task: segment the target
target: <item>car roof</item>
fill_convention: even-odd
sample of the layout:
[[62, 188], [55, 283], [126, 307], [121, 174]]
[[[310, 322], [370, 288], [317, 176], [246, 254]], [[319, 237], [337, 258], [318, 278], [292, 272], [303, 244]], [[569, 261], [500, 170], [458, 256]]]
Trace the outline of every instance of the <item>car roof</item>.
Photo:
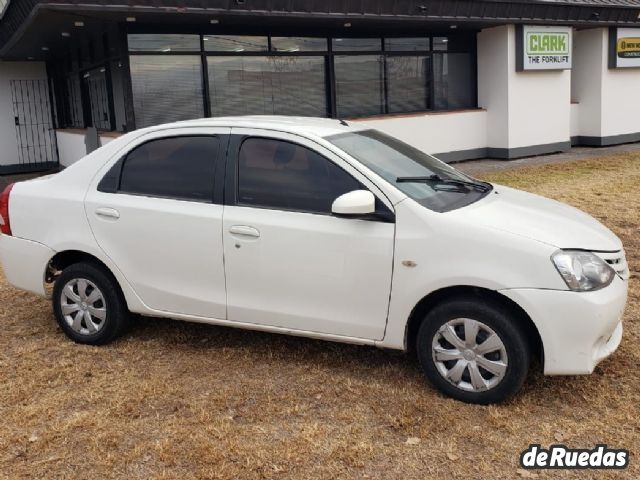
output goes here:
[[282, 116], [253, 115], [249, 116], [217, 117], [197, 119], [156, 126], [144, 129], [150, 131], [181, 127], [219, 127], [264, 129], [322, 137], [353, 131], [363, 130], [364, 126], [337, 119], [310, 117]]

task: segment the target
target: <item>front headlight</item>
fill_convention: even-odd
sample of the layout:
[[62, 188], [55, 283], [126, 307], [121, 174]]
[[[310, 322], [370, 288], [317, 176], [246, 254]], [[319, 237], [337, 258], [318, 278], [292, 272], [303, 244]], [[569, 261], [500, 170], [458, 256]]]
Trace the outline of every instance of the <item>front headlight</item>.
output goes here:
[[606, 287], [612, 282], [616, 272], [606, 262], [596, 255], [590, 252], [574, 250], [560, 250], [553, 254], [551, 258], [555, 266], [571, 290], [581, 292], [597, 290]]

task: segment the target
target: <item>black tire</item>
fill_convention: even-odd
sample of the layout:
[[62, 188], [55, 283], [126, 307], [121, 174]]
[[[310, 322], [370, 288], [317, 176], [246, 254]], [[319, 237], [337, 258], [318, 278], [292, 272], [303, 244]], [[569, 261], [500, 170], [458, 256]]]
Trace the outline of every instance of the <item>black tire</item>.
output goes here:
[[[53, 291], [52, 298], [54, 313], [57, 321], [64, 333], [75, 342], [82, 344], [95, 345], [103, 345], [109, 343], [124, 331], [129, 321], [129, 314], [125, 300], [115, 279], [112, 274], [99, 265], [91, 262], [84, 262], [71, 265], [64, 269], [61, 274], [56, 280]], [[75, 317], [79, 310], [67, 315], [63, 313], [63, 302], [68, 305], [70, 309], [75, 308], [75, 304], [66, 297], [63, 300], [63, 289], [71, 282], [77, 282], [78, 280], [87, 282], [82, 285], [88, 285], [84, 292], [91, 294], [96, 288], [102, 296], [92, 305], [93, 311], [104, 317], [103, 319], [96, 316], [90, 317], [92, 321], [89, 325], [84, 316], [80, 321], [80, 329], [85, 330], [84, 334], [69, 324]], [[69, 294], [76, 295], [79, 290], [77, 283]], [[83, 308], [89, 309], [84, 302]], [[104, 308], [105, 312], [101, 312], [100, 308]]]
[[[530, 348], [524, 333], [513, 313], [508, 309], [497, 303], [473, 298], [458, 298], [447, 300], [437, 305], [427, 313], [419, 329], [416, 340], [416, 351], [420, 364], [427, 379], [442, 392], [451, 397], [464, 402], [483, 405], [502, 402], [510, 398], [520, 390], [526, 378], [530, 363]], [[451, 337], [450, 331], [440, 333], [445, 324], [453, 327], [455, 332], [460, 332], [464, 337], [464, 319], [471, 319], [481, 323], [479, 332], [473, 340], [479, 347], [493, 332], [499, 337], [504, 348], [497, 349], [491, 353], [483, 354], [481, 359], [477, 353], [469, 353], [467, 346], [458, 348], [450, 343], [444, 338], [443, 333]], [[463, 379], [457, 382], [444, 377], [453, 373], [453, 367], [458, 365], [458, 360], [443, 361], [444, 356], [439, 357], [439, 363], [434, 358], [434, 347], [442, 347], [446, 349], [452, 348], [476, 359], [474, 373], [480, 372], [486, 385], [471, 392], [472, 385], [470, 364], [465, 357], [460, 365], [467, 365], [463, 371]], [[486, 360], [490, 355], [506, 366], [501, 377], [481, 368], [480, 360]], [[460, 337], [454, 339], [460, 341]]]

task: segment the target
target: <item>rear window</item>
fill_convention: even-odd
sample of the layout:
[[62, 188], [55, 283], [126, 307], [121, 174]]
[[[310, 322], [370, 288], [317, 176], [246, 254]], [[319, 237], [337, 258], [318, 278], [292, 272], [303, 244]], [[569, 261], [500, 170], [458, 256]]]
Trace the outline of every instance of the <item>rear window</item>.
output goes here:
[[[103, 191], [116, 190], [123, 193], [166, 198], [207, 202], [213, 202], [215, 166], [219, 147], [219, 138], [212, 136], [181, 136], [150, 141], [134, 149], [106, 175], [99, 189]], [[117, 184], [117, 188], [103, 188], [109, 182]]]

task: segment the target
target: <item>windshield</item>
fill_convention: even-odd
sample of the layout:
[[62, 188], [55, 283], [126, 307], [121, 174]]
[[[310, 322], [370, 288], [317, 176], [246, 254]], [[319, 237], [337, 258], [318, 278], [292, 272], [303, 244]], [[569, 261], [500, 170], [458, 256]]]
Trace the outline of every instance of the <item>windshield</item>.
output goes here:
[[485, 196], [491, 189], [491, 185], [472, 178], [441, 161], [395, 138], [376, 130], [364, 130], [330, 136], [326, 139], [353, 157], [413, 199], [433, 211], [444, 212], [463, 207], [472, 203]]

